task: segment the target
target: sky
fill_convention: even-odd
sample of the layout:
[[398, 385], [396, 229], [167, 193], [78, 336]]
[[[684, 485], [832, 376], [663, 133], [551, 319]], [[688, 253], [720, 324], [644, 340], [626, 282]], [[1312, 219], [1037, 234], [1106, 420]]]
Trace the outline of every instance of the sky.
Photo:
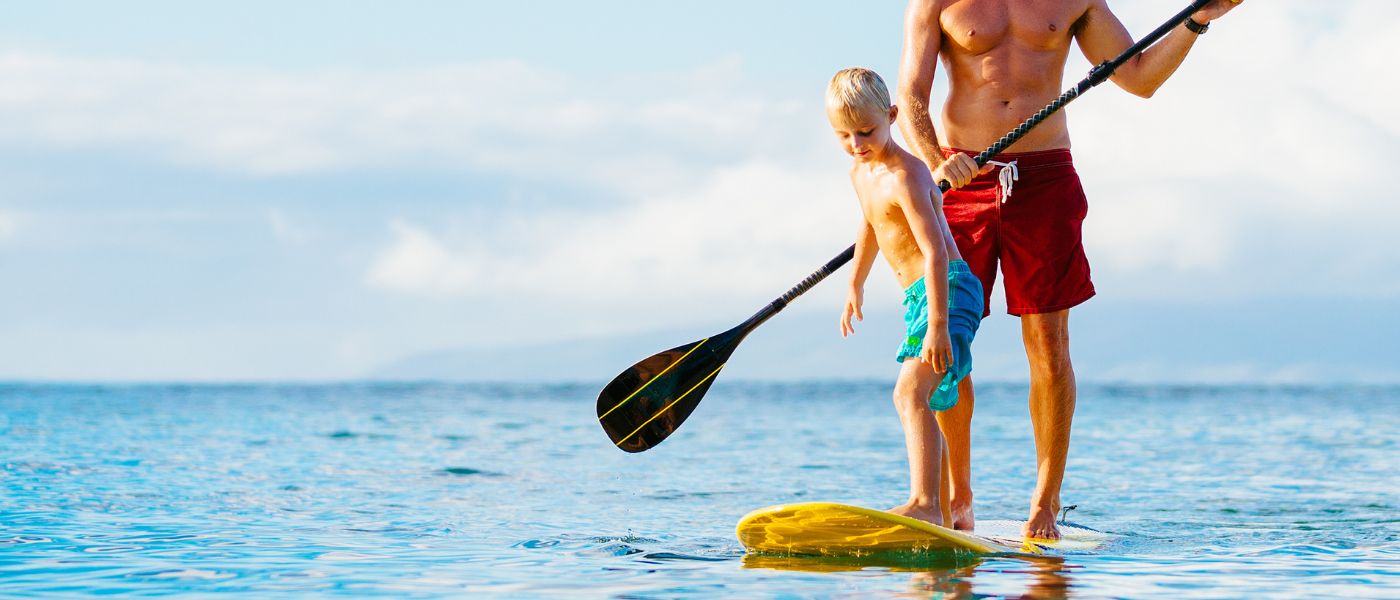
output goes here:
[[[896, 83], [904, 3], [811, 1], [381, 2], [13, 2], [0, 9], [0, 379], [83, 381], [301, 381], [403, 376], [438, 378], [606, 379], [645, 355], [736, 324], [850, 244], [858, 218], [843, 155], [826, 125], [820, 96], [832, 72], [867, 65]], [[1387, 184], [1400, 150], [1399, 80], [1390, 63], [1400, 52], [1400, 4], [1389, 0], [1248, 0], [1201, 39], [1180, 71], [1149, 101], [1104, 85], [1068, 107], [1076, 162], [1091, 202], [1085, 236], [1099, 296], [1071, 314], [1076, 364], [1085, 380], [1174, 382], [1399, 383], [1400, 196]], [[900, 295], [882, 266], [867, 285], [868, 320], [853, 343], [834, 334], [847, 273], [833, 276], [774, 320], [730, 370], [750, 378], [893, 377]], [[1018, 328], [998, 291], [975, 349], [978, 378], [1024, 380]], [[1178, 2], [1117, 0], [1111, 4], [1132, 32], [1144, 34], [1180, 8]], [[1089, 69], [1073, 51], [1065, 87]]]

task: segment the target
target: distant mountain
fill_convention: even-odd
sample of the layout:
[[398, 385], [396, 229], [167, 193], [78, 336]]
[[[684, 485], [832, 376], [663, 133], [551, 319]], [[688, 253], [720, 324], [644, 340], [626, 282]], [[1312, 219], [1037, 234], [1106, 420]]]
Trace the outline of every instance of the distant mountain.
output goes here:
[[[1073, 360], [1081, 381], [1164, 383], [1400, 383], [1400, 305], [1387, 301], [1337, 303], [1323, 299], [1267, 303], [1241, 302], [1219, 305], [1157, 305], [1096, 299], [1072, 313]], [[603, 383], [643, 357], [723, 331], [735, 323], [716, 323], [714, 327], [508, 347], [452, 349], [409, 356], [374, 371], [369, 378], [387, 380], [510, 381], [577, 381]], [[840, 339], [834, 313], [788, 311], [763, 326], [739, 347], [722, 376], [726, 379], [894, 379], [899, 366], [892, 360], [902, 336], [901, 315], [869, 313], [852, 338]], [[974, 375], [989, 381], [1025, 381], [1028, 369], [1020, 344], [1019, 321], [1002, 313], [985, 320], [974, 348]]]
[[[735, 325], [738, 320], [702, 329], [669, 331], [604, 338], [563, 341], [502, 348], [461, 348], [412, 355], [380, 368], [370, 375], [374, 379], [415, 380], [423, 379], [517, 381], [595, 381], [603, 384], [634, 363], [652, 354], [714, 335]], [[902, 336], [892, 318], [885, 324], [885, 335], [878, 334], [869, 317], [857, 336], [841, 339], [834, 316], [786, 313], [764, 325], [743, 342], [724, 371], [723, 377], [759, 379], [850, 378], [891, 377], [896, 368], [893, 358], [897, 342]]]

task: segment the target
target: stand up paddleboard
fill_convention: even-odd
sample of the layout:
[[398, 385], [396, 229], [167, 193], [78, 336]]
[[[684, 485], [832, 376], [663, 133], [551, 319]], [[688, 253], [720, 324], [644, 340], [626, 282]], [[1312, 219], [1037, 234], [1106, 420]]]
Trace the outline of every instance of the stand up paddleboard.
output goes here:
[[980, 520], [976, 523], [975, 534], [989, 539], [1000, 540], [1024, 540], [1016, 543], [1030, 542], [1046, 550], [1053, 550], [1058, 553], [1086, 553], [1095, 552], [1112, 541], [1116, 537], [1111, 534], [1061, 521], [1056, 524], [1062, 536], [1059, 540], [1036, 538], [1024, 539], [1022, 532], [1026, 521], [1006, 520]]
[[1017, 547], [983, 537], [942, 527], [920, 520], [862, 507], [833, 503], [804, 503], [768, 507], [752, 512], [741, 519], [736, 530], [738, 538], [748, 551], [756, 553], [821, 556], [857, 556], [893, 552], [939, 551], [984, 554], [1027, 552], [1037, 554], [1041, 552], [1037, 546]]
[[802, 503], [768, 507], [749, 513], [737, 525], [736, 534], [748, 552], [760, 554], [855, 557], [895, 553], [1044, 554], [1046, 546], [1068, 551], [1087, 551], [1101, 546], [1111, 536], [1085, 528], [1061, 526], [1063, 540], [1023, 540], [1020, 535], [1021, 523], [1013, 521], [989, 521], [972, 534], [939, 526], [920, 520], [862, 507], [835, 503]]

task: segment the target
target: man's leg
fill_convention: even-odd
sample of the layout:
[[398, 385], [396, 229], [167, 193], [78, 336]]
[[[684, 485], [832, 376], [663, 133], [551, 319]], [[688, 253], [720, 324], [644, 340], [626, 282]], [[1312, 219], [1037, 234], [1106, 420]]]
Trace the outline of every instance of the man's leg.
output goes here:
[[888, 512], [920, 519], [946, 527], [949, 521], [943, 511], [945, 493], [941, 489], [944, 442], [928, 400], [931, 392], [941, 377], [931, 366], [914, 357], [904, 361], [894, 392], [893, 398], [904, 432], [910, 471], [910, 499], [906, 504], [892, 509]]
[[959, 383], [957, 404], [950, 409], [937, 413], [937, 421], [947, 443], [949, 471], [947, 477], [946, 486], [949, 490], [951, 527], [961, 530], [970, 531], [974, 529], [973, 493], [971, 487], [970, 442], [970, 429], [974, 406], [974, 390], [972, 377], [968, 376]]
[[1069, 448], [1072, 419], [1076, 401], [1076, 384], [1069, 352], [1068, 309], [1051, 313], [1021, 316], [1023, 340], [1030, 368], [1030, 394], [1029, 403], [1037, 454], [1037, 484], [1031, 500], [1030, 514], [1024, 532], [1029, 537], [1056, 539], [1060, 537], [1055, 521], [1060, 507], [1060, 494]]

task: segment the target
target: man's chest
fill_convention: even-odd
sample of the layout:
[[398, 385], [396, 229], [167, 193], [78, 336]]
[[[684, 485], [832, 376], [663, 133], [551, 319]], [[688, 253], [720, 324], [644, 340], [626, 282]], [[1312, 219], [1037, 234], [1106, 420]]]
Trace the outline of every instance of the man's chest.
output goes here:
[[1070, 40], [1073, 25], [1087, 10], [1089, 0], [946, 0], [938, 18], [946, 40], [969, 54], [983, 54], [1011, 40], [1028, 47], [1049, 50], [1065, 47]]

